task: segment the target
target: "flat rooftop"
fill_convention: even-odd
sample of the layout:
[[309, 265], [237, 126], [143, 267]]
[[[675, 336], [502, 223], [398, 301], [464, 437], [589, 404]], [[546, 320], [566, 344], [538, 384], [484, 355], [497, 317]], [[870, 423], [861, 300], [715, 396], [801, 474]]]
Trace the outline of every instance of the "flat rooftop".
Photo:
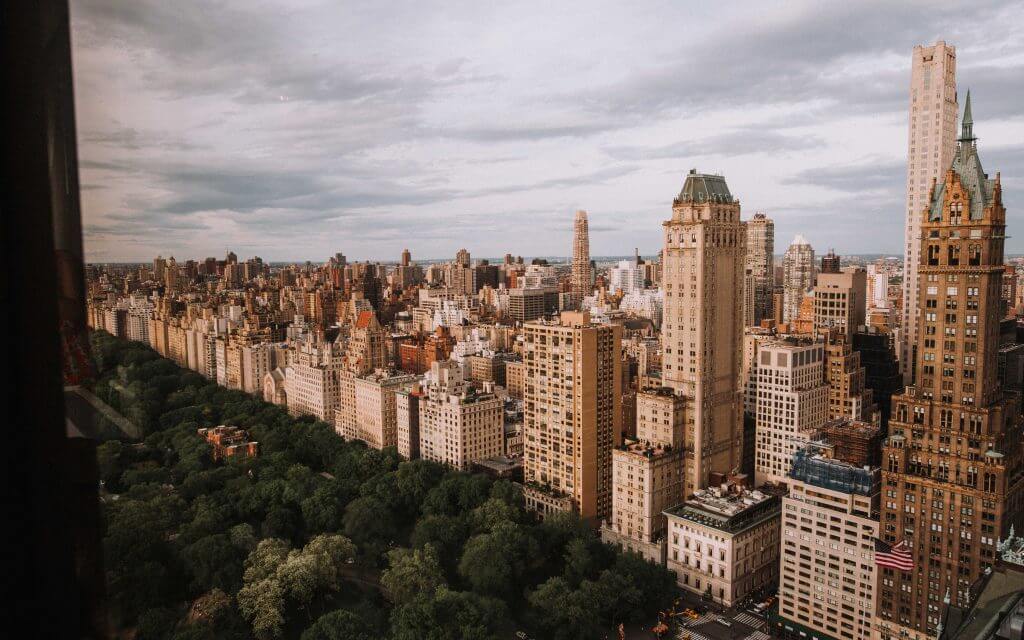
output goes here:
[[779, 497], [756, 490], [744, 490], [737, 492], [727, 492], [716, 489], [706, 489], [698, 491], [685, 502], [664, 511], [667, 517], [685, 519], [700, 525], [717, 529], [727, 533], [739, 533], [778, 515], [781, 510], [781, 501]]

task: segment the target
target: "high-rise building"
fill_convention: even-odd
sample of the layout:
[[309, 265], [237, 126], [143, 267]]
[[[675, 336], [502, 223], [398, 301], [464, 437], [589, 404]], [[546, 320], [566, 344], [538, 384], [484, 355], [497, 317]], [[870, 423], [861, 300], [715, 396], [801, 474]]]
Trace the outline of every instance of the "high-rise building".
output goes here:
[[743, 285], [747, 235], [744, 224], [740, 219], [740, 204], [731, 194], [724, 178], [718, 175], [699, 174], [692, 169], [674, 202], [672, 218], [664, 223], [663, 281], [665, 290], [663, 322], [663, 384], [688, 398], [694, 421], [692, 432], [688, 429], [686, 435], [686, 496], [708, 485], [710, 473], [727, 474], [741, 465], [743, 425], [740, 383], [743, 328]]
[[978, 155], [968, 93], [957, 151], [941, 182], [935, 183], [920, 213], [919, 314], [916, 381], [893, 399], [893, 412], [882, 456], [884, 501], [881, 508], [882, 540], [891, 544], [906, 541], [914, 564], [910, 571], [882, 567], [878, 582], [879, 635], [883, 640], [902, 637], [920, 639], [936, 637], [945, 596], [956, 608], [968, 607], [972, 584], [996, 564], [996, 543], [1007, 536], [1011, 524], [1024, 525], [1024, 468], [1021, 450], [1021, 423], [1017, 399], [999, 384], [997, 370], [1006, 214], [1002, 201], [1000, 177], [987, 178]]
[[883, 429], [887, 428], [891, 411], [891, 400], [893, 395], [902, 391], [903, 381], [899, 371], [898, 361], [890, 341], [891, 336], [872, 327], [867, 328], [854, 334], [852, 346], [853, 351], [859, 355], [866, 374], [865, 383], [872, 393], [872, 400], [877, 405], [880, 417], [880, 423]]
[[907, 167], [907, 199], [905, 213], [905, 229], [902, 332], [899, 357], [905, 381], [911, 383], [916, 361], [914, 350], [918, 341], [917, 331], [919, 322], [919, 273], [921, 238], [921, 212], [930, 204], [928, 198], [933, 180], [942, 180], [943, 173], [952, 163], [956, 145], [956, 122], [958, 111], [956, 80], [956, 49], [941, 40], [930, 46], [915, 46], [912, 55], [909, 109]]
[[386, 336], [373, 311], [360, 311], [356, 317], [351, 329], [344, 357], [344, 364], [339, 374], [339, 396], [337, 410], [330, 414], [334, 419], [336, 431], [346, 439], [361, 439], [357, 416], [356, 391], [356, 378], [369, 374], [386, 366]]
[[602, 529], [602, 539], [638, 553], [651, 560], [660, 563], [664, 561], [664, 542], [667, 523], [663, 510], [684, 501], [683, 462], [683, 445], [686, 414], [686, 400], [668, 388], [646, 390], [636, 393], [636, 438], [613, 450], [613, 508], [608, 526]]
[[828, 398], [827, 417], [831, 420], [843, 418], [862, 421], [874, 421], [878, 417], [878, 406], [874, 403], [872, 390], [866, 386], [867, 376], [865, 368], [861, 364], [861, 353], [852, 349], [852, 339], [838, 329], [832, 329], [825, 333], [825, 374], [828, 387]]
[[293, 415], [311, 415], [322, 421], [331, 421], [338, 406], [342, 363], [342, 357], [334, 343], [301, 343], [295, 354], [295, 360], [286, 370], [285, 389], [289, 413]]
[[828, 253], [821, 257], [821, 264], [820, 273], [827, 274], [836, 274], [840, 272], [841, 264], [841, 257], [835, 253], [834, 249], [830, 249]]
[[611, 514], [612, 490], [612, 449], [619, 444], [621, 436], [622, 359], [621, 354], [621, 325], [592, 323], [587, 312], [564, 312], [557, 322], [536, 321], [525, 324], [524, 339], [525, 385], [524, 402], [524, 469], [526, 506], [542, 514], [573, 509], [596, 527]]
[[762, 321], [773, 317], [772, 302], [772, 293], [774, 285], [774, 222], [763, 213], [758, 211], [746, 224], [747, 236], [747, 250], [745, 264], [753, 279], [753, 296], [754, 302], [753, 323], [758, 326]]
[[153, 276], [156, 281], [163, 283], [165, 276], [166, 260], [161, 256], [157, 256], [153, 262]]
[[815, 278], [815, 269], [814, 250], [802, 235], [797, 235], [783, 256], [783, 285], [784, 289], [783, 322], [792, 323], [797, 320], [802, 302], [806, 294], [814, 286]]
[[396, 418], [397, 446], [398, 453], [408, 460], [420, 458], [419, 404], [425, 394], [416, 382], [409, 388], [401, 389], [396, 392]]
[[774, 329], [758, 327], [748, 327], [745, 331], [743, 341], [743, 350], [741, 380], [743, 387], [743, 399], [744, 413], [752, 417], [756, 411], [757, 389], [757, 365], [760, 346], [776, 341], [777, 337]]
[[745, 327], [749, 327], [756, 326], [755, 317], [755, 302], [756, 298], [755, 281], [752, 271], [749, 269], [745, 269], [744, 280], [743, 322]]
[[820, 272], [813, 290], [813, 314], [814, 334], [838, 328], [848, 339], [866, 322], [866, 301], [867, 295], [866, 280], [866, 271], [858, 267], [846, 267], [841, 270]]
[[575, 212], [573, 239], [573, 256], [571, 278], [572, 292], [577, 304], [585, 297], [590, 294], [592, 278], [589, 243], [589, 237], [587, 213], [583, 209]]
[[755, 484], [759, 486], [764, 483], [786, 483], [793, 457], [801, 442], [807, 442], [827, 420], [828, 386], [824, 380], [824, 350], [822, 342], [789, 338], [760, 345], [756, 373], [757, 382], [755, 472]]
[[[875, 576], [874, 541], [878, 534], [877, 513], [880, 489], [878, 465], [865, 466], [840, 454], [828, 440], [806, 445], [796, 453], [788, 483], [790, 492], [782, 500], [782, 529], [780, 559], [779, 612], [775, 637], [870, 640], [873, 630]], [[878, 427], [870, 427], [877, 436]]]
[[609, 270], [608, 290], [613, 293], [620, 292], [624, 295], [640, 291], [644, 288], [644, 275], [643, 266], [638, 264], [634, 261], [627, 260], [623, 260]]
[[456, 469], [468, 471], [474, 462], [503, 454], [504, 444], [503, 402], [488, 389], [480, 389], [464, 380], [460, 363], [450, 360], [433, 363], [426, 377], [424, 393], [419, 400], [419, 452], [421, 458], [448, 465]]
[[400, 390], [410, 388], [416, 379], [414, 375], [397, 373], [381, 369], [370, 374], [355, 378], [354, 385], [356, 412], [357, 438], [372, 448], [381, 449], [398, 445], [396, 393]]

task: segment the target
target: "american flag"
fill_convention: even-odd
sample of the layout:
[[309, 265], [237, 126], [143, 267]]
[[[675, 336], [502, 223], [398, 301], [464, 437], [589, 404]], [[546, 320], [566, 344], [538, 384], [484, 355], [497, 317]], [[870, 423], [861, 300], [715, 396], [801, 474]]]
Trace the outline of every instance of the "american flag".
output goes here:
[[874, 555], [876, 565], [896, 569], [902, 571], [911, 571], [913, 568], [913, 560], [911, 550], [905, 539], [894, 545], [890, 545], [876, 537], [874, 545], [875, 551]]

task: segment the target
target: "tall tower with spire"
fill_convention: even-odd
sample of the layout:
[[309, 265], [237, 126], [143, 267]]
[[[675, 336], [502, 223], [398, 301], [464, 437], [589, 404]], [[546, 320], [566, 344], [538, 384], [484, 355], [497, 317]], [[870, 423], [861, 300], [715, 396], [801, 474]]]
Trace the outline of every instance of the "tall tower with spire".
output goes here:
[[573, 249], [571, 280], [571, 286], [574, 299], [577, 305], [581, 303], [584, 297], [591, 293], [591, 266], [589, 244], [588, 220], [586, 211], [577, 209], [574, 220]]
[[917, 306], [920, 285], [918, 271], [921, 228], [920, 212], [927, 205], [930, 185], [950, 166], [956, 146], [956, 125], [958, 110], [956, 83], [956, 49], [942, 40], [931, 46], [916, 46], [913, 51], [909, 107], [907, 182], [907, 198], [905, 216], [904, 272], [902, 298], [902, 331], [900, 343], [900, 362], [905, 382], [910, 383], [913, 379], [918, 322], [921, 309]]
[[921, 210], [918, 272], [920, 276], [918, 306], [922, 311], [917, 324], [917, 355], [915, 383], [892, 399], [893, 412], [883, 450], [882, 487], [886, 494], [880, 509], [881, 540], [891, 544], [907, 541], [914, 564], [910, 571], [884, 567], [878, 568], [877, 611], [880, 639], [934, 639], [943, 614], [942, 595], [949, 592], [952, 605], [965, 610], [971, 602], [971, 585], [996, 563], [997, 542], [1005, 538], [1014, 522], [1019, 526], [1024, 518], [1024, 465], [1021, 448], [1021, 423], [1017, 396], [1003, 389], [997, 375], [1006, 217], [999, 173], [993, 180], [984, 172], [977, 150], [968, 93], [958, 148], [941, 181], [933, 182], [926, 205]]
[[704, 174], [691, 170], [673, 203], [671, 219], [663, 223], [664, 233], [663, 270], [664, 295], [662, 383], [687, 399], [687, 421], [684, 436], [685, 459], [684, 478], [685, 496], [708, 486], [713, 475], [738, 471], [741, 464], [743, 435], [742, 398], [739, 385], [742, 355], [745, 262], [747, 235], [745, 223], [740, 220], [740, 203], [731, 194], [723, 176]]

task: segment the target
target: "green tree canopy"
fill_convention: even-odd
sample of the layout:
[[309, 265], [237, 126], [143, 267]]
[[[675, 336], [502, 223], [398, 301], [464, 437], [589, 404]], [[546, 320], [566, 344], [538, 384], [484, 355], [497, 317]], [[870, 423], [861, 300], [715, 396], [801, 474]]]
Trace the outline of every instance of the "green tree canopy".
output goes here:
[[381, 582], [395, 603], [401, 604], [412, 600], [419, 595], [433, 593], [438, 587], [445, 586], [445, 578], [435, 550], [430, 544], [418, 549], [394, 549], [388, 553], [389, 566], [381, 575]]

